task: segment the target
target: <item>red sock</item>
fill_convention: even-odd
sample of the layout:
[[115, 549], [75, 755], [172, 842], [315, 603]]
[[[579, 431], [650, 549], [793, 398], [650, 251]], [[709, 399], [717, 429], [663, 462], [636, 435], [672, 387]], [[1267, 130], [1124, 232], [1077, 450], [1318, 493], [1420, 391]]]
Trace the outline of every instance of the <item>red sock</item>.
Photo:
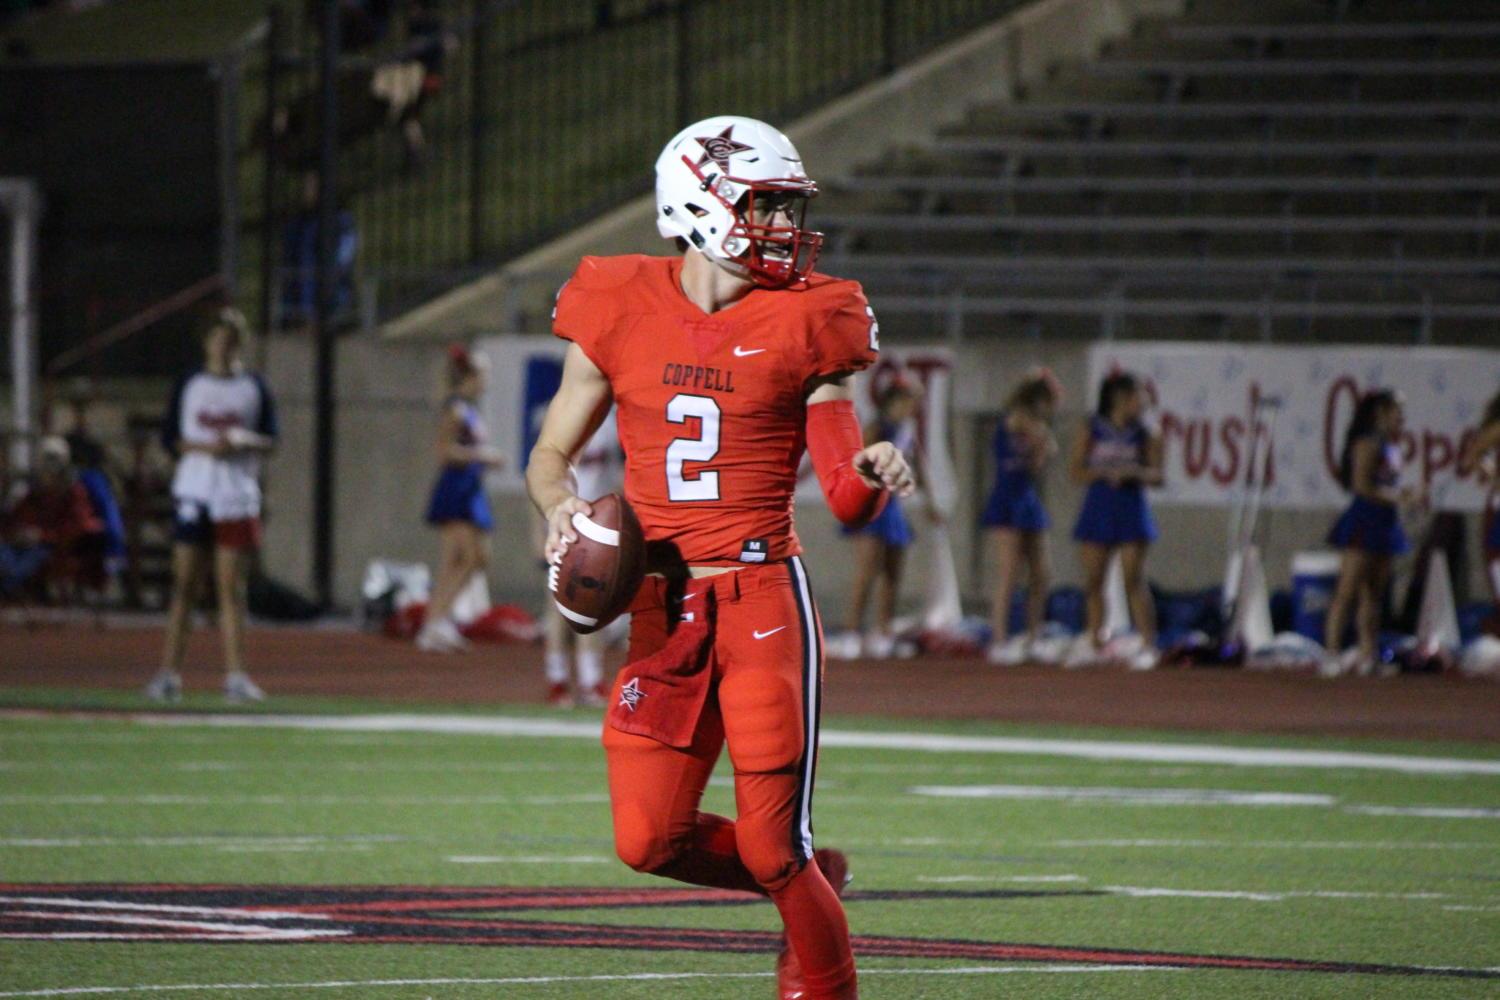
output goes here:
[[734, 823], [725, 817], [700, 812], [689, 845], [678, 853], [672, 862], [653, 873], [695, 885], [760, 893], [766, 893], [746, 868], [738, 853]]
[[788, 941], [800, 964], [807, 991], [806, 1000], [858, 1000], [855, 964], [850, 943], [847, 920], [840, 900], [816, 863], [809, 863], [782, 888], [770, 894], [781, 915]]

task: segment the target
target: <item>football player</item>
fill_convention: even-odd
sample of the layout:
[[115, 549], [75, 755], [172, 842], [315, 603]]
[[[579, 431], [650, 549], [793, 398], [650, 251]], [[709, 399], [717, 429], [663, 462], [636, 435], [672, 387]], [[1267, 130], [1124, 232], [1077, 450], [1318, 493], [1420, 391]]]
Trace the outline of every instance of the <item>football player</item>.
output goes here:
[[[905, 457], [890, 441], [865, 446], [852, 403], [852, 377], [877, 359], [878, 327], [859, 285], [813, 272], [822, 236], [803, 227], [807, 203], [817, 190], [791, 141], [764, 122], [723, 115], [687, 127], [667, 144], [656, 164], [657, 229], [683, 251], [679, 257], [585, 257], [558, 297], [553, 332], [569, 341], [561, 387], [551, 403], [528, 467], [529, 496], [548, 521], [547, 557], [556, 561], [577, 538], [571, 518], [591, 507], [569, 490], [568, 466], [613, 402], [626, 461], [625, 491], [647, 539], [648, 574], [634, 600], [628, 663], [614, 682], [604, 734], [617, 853], [632, 868], [700, 885], [762, 892], [776, 904], [786, 931], [777, 970], [783, 1000], [851, 1000], [857, 996], [855, 967], [839, 893], [847, 879], [847, 862], [837, 851], [814, 851], [811, 810], [823, 665], [821, 628], [793, 524], [793, 493], [799, 459], [808, 450], [830, 507], [845, 524], [864, 524], [879, 514], [889, 495], [909, 495], [914, 484]], [[701, 794], [726, 741], [735, 773], [736, 820], [699, 812]]]

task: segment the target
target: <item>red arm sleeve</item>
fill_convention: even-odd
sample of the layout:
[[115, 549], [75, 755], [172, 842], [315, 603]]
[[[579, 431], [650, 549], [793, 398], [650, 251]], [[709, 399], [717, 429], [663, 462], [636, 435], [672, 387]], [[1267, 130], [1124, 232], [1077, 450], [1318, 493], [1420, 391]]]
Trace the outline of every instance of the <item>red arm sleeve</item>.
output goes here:
[[864, 526], [879, 515], [884, 508], [889, 496], [886, 490], [869, 488], [854, 469], [851, 461], [863, 448], [863, 436], [851, 401], [837, 400], [812, 405], [807, 408], [806, 435], [808, 451], [829, 507], [839, 521], [852, 527]]

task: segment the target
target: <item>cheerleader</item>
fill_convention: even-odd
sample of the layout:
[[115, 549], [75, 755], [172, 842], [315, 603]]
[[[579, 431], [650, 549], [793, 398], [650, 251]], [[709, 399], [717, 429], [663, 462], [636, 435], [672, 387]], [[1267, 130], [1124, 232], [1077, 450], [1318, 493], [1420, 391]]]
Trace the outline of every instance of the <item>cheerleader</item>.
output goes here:
[[[598, 709], [607, 703], [609, 689], [604, 680], [603, 660], [606, 641], [604, 631], [577, 635], [556, 609], [552, 593], [546, 594], [544, 671], [548, 685], [547, 704], [557, 708], [570, 708], [577, 704]], [[615, 414], [613, 409], [577, 457], [574, 469], [577, 496], [593, 501], [619, 488], [622, 476], [621, 453]], [[537, 520], [540, 544], [545, 541], [545, 523]], [[544, 558], [541, 563], [544, 581], [548, 568]], [[571, 683], [576, 669], [576, 689]]]
[[[1410, 545], [1400, 520], [1401, 508], [1421, 501], [1419, 492], [1399, 485], [1401, 474], [1400, 436], [1404, 425], [1404, 407], [1396, 391], [1382, 388], [1361, 397], [1345, 436], [1338, 472], [1340, 484], [1354, 496], [1328, 535], [1327, 543], [1342, 550], [1340, 573], [1324, 626], [1327, 655], [1320, 672], [1329, 677], [1352, 671], [1364, 676], [1374, 671], [1378, 656], [1377, 642], [1382, 603], [1395, 557], [1409, 551]], [[1340, 655], [1349, 611], [1356, 604], [1356, 646]]]
[[[1036, 478], [1058, 450], [1050, 425], [1061, 399], [1061, 387], [1049, 369], [1039, 369], [1021, 382], [1011, 393], [992, 441], [996, 480], [981, 520], [992, 539], [996, 571], [992, 608], [992, 641], [988, 651], [988, 662], [999, 665], [1017, 665], [1030, 658], [1044, 617], [1050, 581], [1050, 570], [1046, 531], [1051, 524], [1037, 491]], [[1028, 573], [1026, 633], [1008, 641], [1011, 595], [1023, 563]]]
[[1490, 492], [1486, 515], [1487, 526], [1483, 534], [1483, 547], [1486, 560], [1487, 575], [1496, 606], [1500, 610], [1500, 475], [1496, 472], [1500, 463], [1500, 391], [1488, 403], [1478, 427], [1465, 443], [1459, 463], [1459, 475], [1477, 474], [1482, 482], [1487, 482]]
[[[892, 625], [907, 549], [915, 538], [901, 503], [893, 494], [880, 515], [863, 527], [842, 529], [844, 534], [854, 536], [856, 552], [855, 578], [848, 627], [850, 635], [858, 635], [863, 625], [872, 590], [876, 591], [875, 629], [864, 638], [863, 653], [874, 658], [890, 657], [895, 647]], [[866, 425], [864, 439], [866, 445], [879, 441], [891, 441], [905, 454], [913, 454], [915, 449], [914, 419], [918, 398], [917, 389], [903, 377], [897, 376], [878, 393], [876, 418]]]
[[1070, 465], [1073, 481], [1088, 488], [1074, 530], [1085, 578], [1087, 632], [1069, 654], [1067, 665], [1078, 666], [1096, 660], [1104, 626], [1106, 576], [1112, 555], [1119, 554], [1130, 612], [1144, 647], [1128, 662], [1132, 669], [1149, 670], [1157, 665], [1154, 604], [1143, 572], [1147, 549], [1158, 535], [1144, 489], [1163, 483], [1161, 439], [1142, 421], [1147, 399], [1135, 375], [1117, 371], [1101, 383], [1097, 411], [1082, 423], [1073, 442]]
[[236, 309], [222, 309], [203, 336], [204, 367], [177, 384], [162, 430], [162, 444], [177, 460], [171, 490], [175, 508], [172, 556], [173, 585], [161, 668], [144, 691], [154, 701], [175, 702], [182, 696], [181, 666], [193, 603], [211, 563], [218, 603], [225, 662], [224, 696], [231, 703], [261, 702], [265, 694], [245, 672], [244, 630], [247, 611], [246, 586], [251, 560], [260, 543], [262, 494], [259, 481], [262, 459], [273, 449], [279, 432], [273, 397], [260, 376], [245, 369], [241, 359], [249, 333], [244, 318]]
[[446, 370], [448, 394], [437, 436], [437, 452], [441, 467], [426, 513], [426, 521], [438, 528], [440, 539], [440, 560], [423, 627], [416, 637], [417, 648], [431, 652], [452, 652], [468, 647], [451, 615], [454, 602], [475, 574], [483, 572], [488, 563], [488, 534], [493, 528], [493, 519], [483, 483], [484, 470], [503, 466], [503, 455], [485, 443], [487, 435], [477, 407], [485, 389], [488, 375], [487, 359], [456, 344], [449, 351]]

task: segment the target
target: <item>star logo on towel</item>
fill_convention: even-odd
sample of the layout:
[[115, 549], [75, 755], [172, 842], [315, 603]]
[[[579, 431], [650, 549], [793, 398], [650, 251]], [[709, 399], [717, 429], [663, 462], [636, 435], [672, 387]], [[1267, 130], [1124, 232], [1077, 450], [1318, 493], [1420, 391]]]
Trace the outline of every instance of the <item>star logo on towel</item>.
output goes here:
[[636, 709], [641, 699], [645, 698], [645, 693], [640, 690], [639, 683], [639, 678], [633, 678], [623, 686], [622, 685], [619, 704], [633, 713]]

